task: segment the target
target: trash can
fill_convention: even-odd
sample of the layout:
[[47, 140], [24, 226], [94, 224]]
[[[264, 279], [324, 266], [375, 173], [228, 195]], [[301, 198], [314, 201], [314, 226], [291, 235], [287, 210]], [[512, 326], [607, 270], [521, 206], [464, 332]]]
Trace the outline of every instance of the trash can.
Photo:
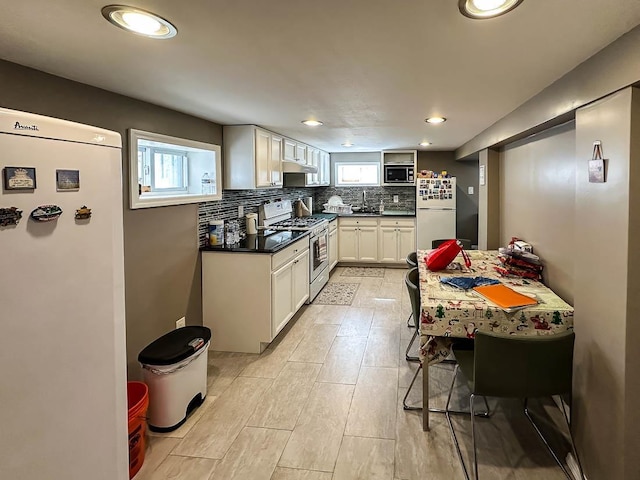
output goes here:
[[142, 350], [137, 358], [143, 369], [143, 378], [149, 389], [148, 425], [151, 430], [159, 432], [168, 432], [174, 430], [184, 423], [189, 413], [202, 403], [207, 393], [207, 353], [210, 342], [211, 332], [209, 328], [198, 326], [187, 326], [170, 332], [157, 339]]
[[144, 383], [129, 381], [127, 385], [128, 417], [129, 460], [129, 479], [133, 478], [140, 469], [144, 461], [146, 446], [146, 418], [149, 400], [148, 397], [148, 388]]

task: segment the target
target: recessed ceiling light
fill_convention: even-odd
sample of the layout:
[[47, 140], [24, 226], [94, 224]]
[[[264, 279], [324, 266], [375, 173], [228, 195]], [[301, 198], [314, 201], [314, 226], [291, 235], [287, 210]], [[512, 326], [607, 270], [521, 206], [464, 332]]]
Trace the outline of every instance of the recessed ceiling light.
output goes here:
[[446, 120], [446, 118], [437, 116], [433, 117], [430, 117], [425, 120], [427, 123], [432, 124], [437, 124], [444, 123]]
[[313, 126], [311, 127], [318, 126], [324, 125], [323, 124], [323, 122], [315, 120], [305, 120], [301, 122], [308, 126]]
[[177, 31], [176, 27], [166, 20], [153, 13], [133, 7], [122, 5], [110, 5], [102, 8], [102, 14], [109, 22], [118, 27], [136, 34], [157, 39], [165, 39], [170, 38], [176, 35]]
[[426, 147], [432, 145], [430, 144], [432, 143], [424, 141], [426, 142], [423, 142], [419, 143], [419, 146]]
[[341, 145], [345, 147], [351, 147], [355, 145], [350, 142], [346, 142]]
[[506, 13], [512, 10], [524, 1], [522, 0], [459, 0], [459, 8], [461, 13], [469, 18], [480, 19], [492, 18]]

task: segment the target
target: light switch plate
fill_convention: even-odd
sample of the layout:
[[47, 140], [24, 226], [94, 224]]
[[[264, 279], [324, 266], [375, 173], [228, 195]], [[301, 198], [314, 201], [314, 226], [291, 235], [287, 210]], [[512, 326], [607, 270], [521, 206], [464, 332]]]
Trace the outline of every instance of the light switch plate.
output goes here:
[[398, 203], [399, 201], [399, 196], [397, 195], [393, 195], [393, 201], [394, 203]]
[[473, 193], [474, 195], [474, 188], [473, 186], [469, 186], [468, 189], [468, 194], [472, 195]]
[[185, 327], [186, 325], [186, 317], [181, 317], [180, 319], [176, 321], [176, 329]]
[[244, 207], [241, 205], [239, 205], [238, 208], [238, 218], [242, 218], [244, 215]]

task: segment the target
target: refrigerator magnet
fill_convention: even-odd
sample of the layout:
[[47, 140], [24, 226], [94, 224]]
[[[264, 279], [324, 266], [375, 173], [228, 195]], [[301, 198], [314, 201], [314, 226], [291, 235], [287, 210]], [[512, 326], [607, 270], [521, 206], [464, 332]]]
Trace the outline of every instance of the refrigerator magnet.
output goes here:
[[0, 227], [11, 226], [17, 225], [22, 217], [22, 210], [17, 209], [17, 207], [10, 207], [8, 208], [0, 208]]
[[78, 191], [80, 187], [79, 174], [79, 170], [75, 170], [58, 169], [56, 172], [56, 185], [57, 191]]
[[4, 175], [4, 186], [5, 190], [32, 190], [36, 188], [36, 169], [32, 167], [12, 167], [6, 166], [3, 171]]
[[55, 205], [40, 205], [35, 209], [31, 212], [30, 216], [33, 220], [43, 222], [53, 221], [57, 219], [63, 212], [59, 206]]
[[81, 208], [76, 210], [75, 215], [75, 219], [78, 220], [83, 220], [88, 219], [90, 218], [92, 214], [91, 209], [84, 205]]

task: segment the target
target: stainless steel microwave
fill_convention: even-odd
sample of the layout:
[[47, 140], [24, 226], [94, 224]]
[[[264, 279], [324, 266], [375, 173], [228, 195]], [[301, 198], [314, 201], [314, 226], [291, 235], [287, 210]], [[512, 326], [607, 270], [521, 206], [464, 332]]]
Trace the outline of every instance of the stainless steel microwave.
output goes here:
[[414, 184], [414, 172], [415, 168], [413, 164], [388, 164], [383, 166], [383, 184], [388, 185], [407, 185]]

